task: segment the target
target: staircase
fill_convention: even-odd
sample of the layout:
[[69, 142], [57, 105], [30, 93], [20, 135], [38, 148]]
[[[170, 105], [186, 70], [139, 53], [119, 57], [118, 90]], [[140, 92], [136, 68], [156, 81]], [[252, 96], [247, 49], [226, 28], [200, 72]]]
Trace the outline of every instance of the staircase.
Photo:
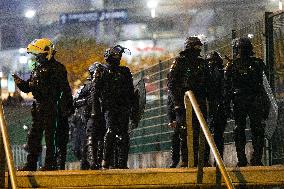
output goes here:
[[[215, 184], [216, 169], [212, 167], [208, 168], [204, 168], [203, 184], [199, 185], [200, 187], [196, 186], [196, 177], [197, 169], [193, 168], [178, 168], [174, 169], [162, 168], [135, 169], [121, 170], [108, 170], [86, 171], [76, 170], [37, 172], [16, 172], [17, 187], [26, 189], [31, 188], [47, 188], [72, 189], [109, 188], [180, 188], [218, 188]], [[236, 188], [271, 189], [280, 189], [284, 188], [284, 166], [273, 166], [267, 167], [254, 167], [232, 168], [228, 168], [228, 172]], [[7, 189], [8, 176], [6, 172], [5, 181], [5, 186]], [[223, 180], [222, 182], [222, 188], [226, 188]]]

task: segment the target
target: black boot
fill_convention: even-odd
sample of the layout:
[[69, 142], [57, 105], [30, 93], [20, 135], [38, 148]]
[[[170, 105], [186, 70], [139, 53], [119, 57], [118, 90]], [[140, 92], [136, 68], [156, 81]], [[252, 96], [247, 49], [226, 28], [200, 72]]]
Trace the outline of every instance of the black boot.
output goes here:
[[244, 146], [241, 148], [236, 145], [237, 153], [238, 162], [237, 165], [239, 167], [244, 167], [248, 165], [248, 163], [245, 152], [245, 148]]
[[170, 166], [170, 168], [176, 168], [179, 163], [180, 159], [180, 144], [179, 129], [177, 128], [176, 127], [173, 135], [172, 138], [171, 155], [172, 162]]
[[98, 145], [97, 149], [98, 147], [97, 151], [98, 149], [97, 156], [97, 162], [100, 169], [102, 166], [103, 152], [103, 141], [99, 141], [98, 144]]
[[242, 125], [240, 126], [237, 125], [234, 131], [235, 146], [236, 148], [238, 161], [237, 165], [238, 167], [242, 167], [247, 166], [248, 162], [246, 156], [245, 150], [246, 140], [245, 130], [245, 126]]
[[58, 158], [57, 156], [58, 168], [60, 170], [65, 170], [66, 155], [66, 151], [65, 150], [63, 151], [58, 151]]
[[181, 130], [180, 133], [180, 145], [181, 157], [182, 163], [181, 161], [180, 167], [188, 167], [188, 154], [187, 139], [187, 131], [186, 127], [184, 127], [179, 130]]
[[50, 165], [47, 165], [43, 166], [43, 167], [38, 170], [40, 171], [51, 171], [58, 170], [57, 167], [58, 166]]
[[85, 159], [81, 159], [80, 164], [80, 169], [83, 170], [88, 170], [90, 167], [89, 162]]
[[87, 157], [90, 167], [91, 170], [95, 170], [99, 169], [98, 163], [97, 160], [98, 156], [97, 151], [97, 145], [95, 141], [94, 141], [92, 137], [88, 137], [87, 142]]
[[128, 135], [124, 135], [126, 136], [121, 137], [121, 142], [120, 140], [118, 147], [119, 145], [118, 153], [119, 151], [118, 156], [118, 168], [121, 169], [128, 169], [127, 164], [128, 160], [129, 144], [129, 139]]
[[35, 155], [29, 154], [27, 156], [27, 163], [21, 168], [16, 171], [36, 171], [37, 169], [37, 157]]
[[116, 140], [115, 139], [115, 135], [112, 130], [108, 129], [108, 130], [104, 138], [104, 143], [103, 154], [102, 169], [109, 169], [111, 165], [111, 162], [113, 159], [114, 148]]
[[254, 145], [253, 144], [254, 151], [252, 155], [252, 158], [250, 164], [253, 166], [263, 166], [263, 163], [261, 161], [263, 153], [264, 141], [264, 137], [262, 136], [258, 136], [254, 138], [256, 138], [256, 141]]

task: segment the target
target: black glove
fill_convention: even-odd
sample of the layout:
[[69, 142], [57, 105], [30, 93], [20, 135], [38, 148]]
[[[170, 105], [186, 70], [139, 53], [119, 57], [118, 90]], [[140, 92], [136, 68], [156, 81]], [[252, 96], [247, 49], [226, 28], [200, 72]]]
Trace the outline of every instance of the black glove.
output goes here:
[[137, 128], [138, 126], [138, 121], [134, 120], [130, 120], [130, 129], [132, 130]]

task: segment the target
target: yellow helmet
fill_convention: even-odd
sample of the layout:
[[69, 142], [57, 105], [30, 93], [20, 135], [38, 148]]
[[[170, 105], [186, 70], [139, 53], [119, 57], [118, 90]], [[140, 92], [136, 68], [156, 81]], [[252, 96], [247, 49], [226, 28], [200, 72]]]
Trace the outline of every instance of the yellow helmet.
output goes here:
[[27, 49], [27, 53], [30, 53], [36, 55], [48, 53], [47, 54], [45, 58], [48, 60], [50, 60], [53, 55], [54, 55], [55, 49], [53, 44], [50, 39], [45, 38], [41, 38], [43, 39], [36, 39], [31, 42], [28, 46]]

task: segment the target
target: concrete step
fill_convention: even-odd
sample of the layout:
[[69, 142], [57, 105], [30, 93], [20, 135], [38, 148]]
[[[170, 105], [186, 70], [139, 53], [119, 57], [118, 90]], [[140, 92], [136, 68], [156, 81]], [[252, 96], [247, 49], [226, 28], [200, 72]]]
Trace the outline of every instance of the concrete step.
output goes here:
[[[146, 169], [138, 169], [118, 170], [114, 169], [110, 170], [101, 170], [89, 171], [75, 170], [36, 172], [17, 172], [17, 184], [19, 188], [47, 188], [72, 189], [109, 188], [197, 188], [196, 181], [196, 177], [197, 169], [193, 168], [178, 168], [174, 169], [164, 168], [148, 168]], [[254, 167], [232, 168], [228, 168], [228, 171], [233, 183], [236, 188], [242, 188], [246, 186], [245, 188], [284, 188], [284, 166], [273, 166], [267, 167]], [[204, 168], [204, 172], [203, 183], [199, 186], [202, 188], [216, 188], [215, 183], [215, 168], [211, 167], [209, 168]], [[7, 188], [7, 182], [8, 178], [6, 173], [5, 182]], [[222, 185], [226, 188], [222, 178]]]

